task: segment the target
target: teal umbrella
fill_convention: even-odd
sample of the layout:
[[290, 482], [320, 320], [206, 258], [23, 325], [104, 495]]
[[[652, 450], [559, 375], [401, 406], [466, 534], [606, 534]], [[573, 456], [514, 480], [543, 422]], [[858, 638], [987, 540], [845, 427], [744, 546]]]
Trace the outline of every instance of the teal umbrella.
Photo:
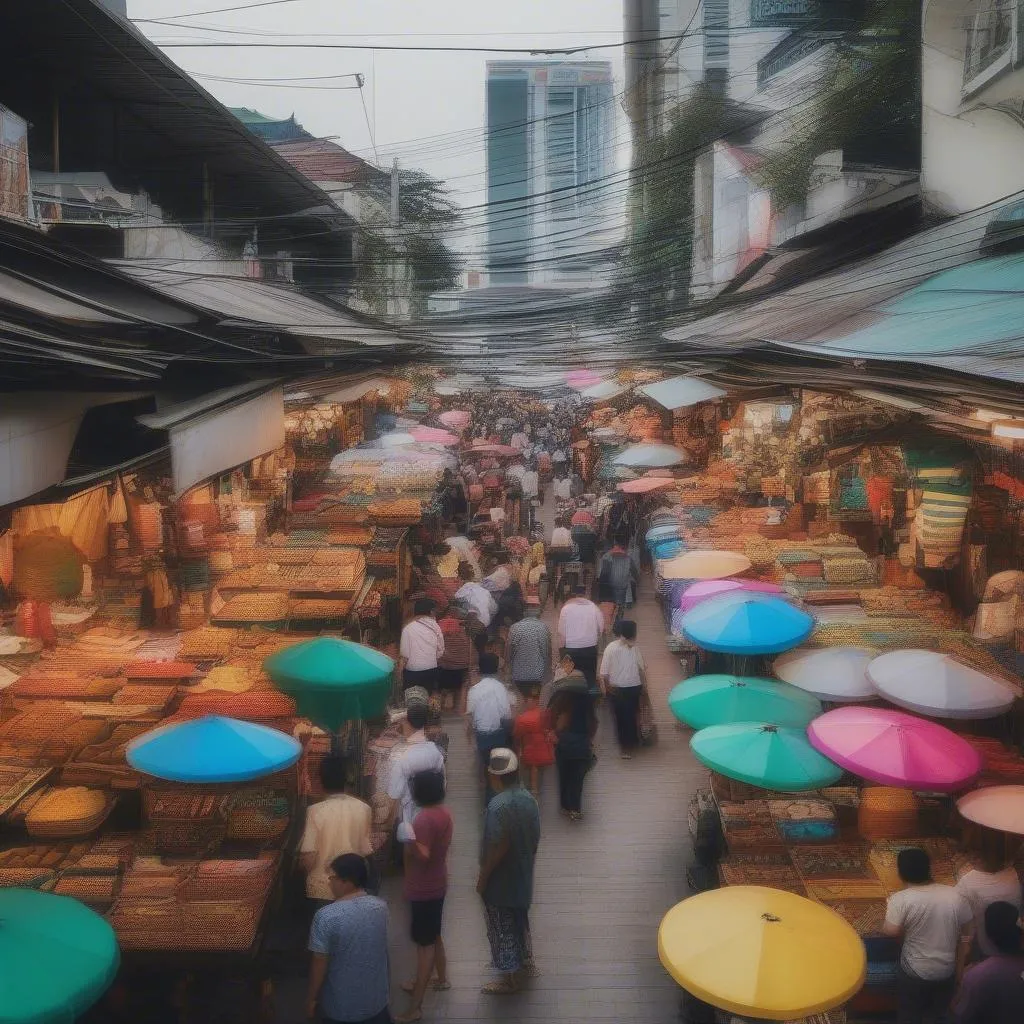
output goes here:
[[735, 723], [711, 726], [695, 733], [690, 742], [694, 754], [706, 766], [730, 778], [763, 788], [785, 792], [803, 792], [834, 784], [842, 777], [843, 771], [811, 746], [803, 730], [759, 723]]
[[764, 678], [723, 675], [696, 676], [675, 686], [668, 697], [669, 707], [679, 721], [695, 729], [741, 722], [755, 722], [799, 729], [804, 728], [823, 711], [819, 699], [797, 687]]
[[0, 1024], [70, 1024], [98, 1000], [114, 980], [119, 964], [119, 950], [114, 932], [106, 920], [74, 899], [22, 888], [0, 888]]
[[384, 712], [390, 692], [394, 661], [372, 648], [335, 637], [320, 637], [279, 651], [265, 660], [264, 669], [279, 689], [293, 697], [300, 712], [322, 728], [333, 732], [346, 722], [375, 718]]

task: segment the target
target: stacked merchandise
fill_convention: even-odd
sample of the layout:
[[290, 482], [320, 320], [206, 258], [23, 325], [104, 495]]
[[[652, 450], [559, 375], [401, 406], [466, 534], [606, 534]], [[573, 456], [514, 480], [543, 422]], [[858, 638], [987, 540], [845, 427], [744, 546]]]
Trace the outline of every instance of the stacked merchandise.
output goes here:
[[963, 533], [972, 498], [973, 484], [971, 472], [962, 453], [955, 451], [932, 451], [904, 448], [904, 456], [913, 477], [920, 500], [916, 505], [911, 532], [911, 543], [916, 548], [918, 565], [925, 568], [948, 568], [958, 564]]
[[63, 786], [46, 789], [33, 803], [24, 820], [25, 829], [30, 836], [43, 839], [55, 839], [85, 836], [97, 830], [113, 809], [114, 802], [105, 791], [78, 786]]

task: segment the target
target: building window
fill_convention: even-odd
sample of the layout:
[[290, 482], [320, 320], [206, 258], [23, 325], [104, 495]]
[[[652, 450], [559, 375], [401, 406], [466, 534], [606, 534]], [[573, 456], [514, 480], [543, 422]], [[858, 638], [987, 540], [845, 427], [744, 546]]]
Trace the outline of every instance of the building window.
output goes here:
[[729, 64], [729, 0], [704, 0], [704, 68], [727, 68]]
[[1020, 31], [1021, 5], [1020, 0], [984, 0], [984, 5], [975, 15], [972, 22], [967, 25], [967, 42], [964, 63], [964, 79], [963, 92], [965, 96], [978, 91], [1020, 61]]

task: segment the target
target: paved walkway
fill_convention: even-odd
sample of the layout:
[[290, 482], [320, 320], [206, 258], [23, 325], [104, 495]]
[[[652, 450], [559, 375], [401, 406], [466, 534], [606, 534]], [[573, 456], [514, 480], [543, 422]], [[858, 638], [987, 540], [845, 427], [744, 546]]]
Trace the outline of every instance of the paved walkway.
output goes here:
[[[477, 786], [473, 753], [461, 727], [450, 724], [449, 803], [457, 824], [450, 865], [452, 884], [445, 910], [445, 939], [449, 954], [452, 991], [427, 995], [425, 1021], [549, 1021], [561, 1024], [598, 1020], [670, 1024], [678, 1019], [678, 989], [661, 968], [656, 949], [656, 927], [665, 911], [687, 895], [685, 873], [690, 843], [685, 821], [688, 799], [705, 778], [667, 709], [665, 696], [681, 677], [679, 662], [666, 648], [663, 620], [649, 578], [644, 579], [634, 616], [647, 663], [660, 742], [628, 762], [618, 757], [609, 709], [602, 709], [597, 765], [585, 784], [583, 823], [570, 823], [558, 814], [555, 769], [544, 778], [541, 804], [543, 835], [538, 859], [536, 894], [531, 916], [536, 958], [541, 974], [523, 993], [510, 997], [483, 996], [478, 989], [491, 975], [480, 902], [474, 890], [482, 806]], [[395, 879], [386, 889], [393, 909], [396, 981], [412, 976], [406, 914]], [[393, 1003], [395, 1012], [405, 1008], [401, 993]]]

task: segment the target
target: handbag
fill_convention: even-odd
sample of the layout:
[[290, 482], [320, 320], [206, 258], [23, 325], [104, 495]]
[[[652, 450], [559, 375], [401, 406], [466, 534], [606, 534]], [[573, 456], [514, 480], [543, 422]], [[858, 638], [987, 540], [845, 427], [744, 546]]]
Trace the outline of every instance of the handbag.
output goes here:
[[638, 737], [641, 745], [646, 747], [653, 746], [657, 741], [657, 726], [654, 718], [653, 709], [648, 692], [645, 687], [640, 699], [637, 717], [637, 727]]

